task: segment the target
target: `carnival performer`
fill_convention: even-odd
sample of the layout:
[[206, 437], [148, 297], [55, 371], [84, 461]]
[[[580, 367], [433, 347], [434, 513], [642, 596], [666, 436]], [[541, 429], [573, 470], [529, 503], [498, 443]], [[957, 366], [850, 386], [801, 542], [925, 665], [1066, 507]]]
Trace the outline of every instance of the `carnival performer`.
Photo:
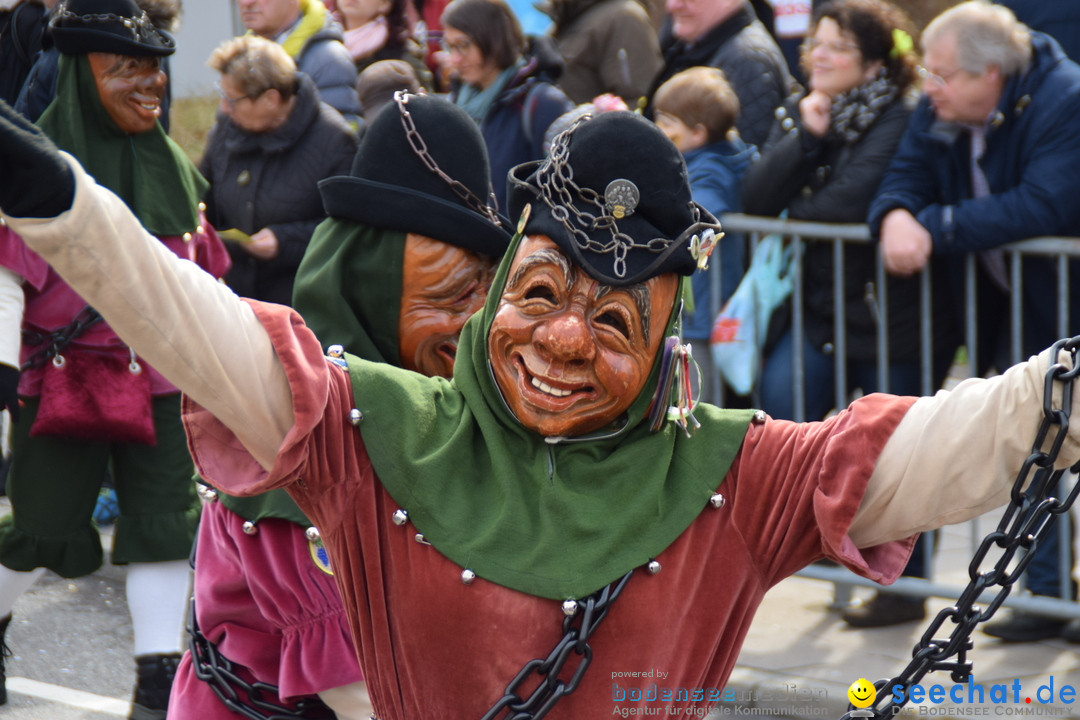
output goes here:
[[[284, 486], [318, 528], [333, 565], [378, 718], [493, 717], [515, 699], [506, 689], [520, 676], [519, 693], [551, 690], [547, 718], [610, 716], [620, 703], [658, 682], [656, 707], [670, 715], [711, 705], [726, 681], [756, 609], [769, 587], [824, 556], [885, 583], [901, 572], [918, 531], [969, 518], [1008, 501], [1013, 473], [1031, 449], [1041, 417], [1047, 352], [992, 379], [973, 379], [928, 399], [870, 394], [821, 424], [774, 421], [761, 413], [691, 405], [679, 392], [689, 368], [676, 334], [686, 277], [704, 263], [719, 226], [692, 202], [681, 155], [657, 127], [633, 113], [611, 112], [577, 124], [556, 138], [547, 160], [517, 167], [511, 176], [511, 210], [520, 227], [496, 273], [485, 307], [465, 324], [451, 381], [351, 357], [326, 359], [318, 340], [294, 311], [240, 299], [155, 246], [125, 207], [0, 104], [0, 162], [20, 170], [0, 181], [1, 215], [185, 391], [188, 438], [202, 476], [231, 493], [255, 493]], [[1080, 428], [1072, 427], [1058, 458], [1063, 465], [1080, 459]], [[55, 191], [27, 202], [24, 189], [45, 180]], [[624, 679], [626, 671], [661, 669], [664, 680]], [[547, 678], [529, 677], [551, 655]]]
[[[396, 106], [369, 125], [350, 176], [324, 181], [320, 188], [331, 216], [315, 233], [299, 272], [294, 307], [327, 339], [362, 357], [449, 379], [462, 325], [484, 302], [496, 259], [502, 255], [509, 241], [508, 223], [486, 207], [491, 183], [482, 135], [465, 112], [443, 99], [399, 94]], [[236, 718], [221, 696], [252, 709], [267, 710], [269, 702], [312, 714], [322, 701], [341, 719], [367, 718], [370, 711], [346, 617], [318, 532], [282, 489], [247, 499], [207, 491], [199, 532], [195, 567], [196, 657], [186, 652], [176, 676], [168, 712], [178, 718]], [[253, 699], [249, 687], [216, 684], [223, 659], [245, 684], [262, 683]], [[410, 131], [422, 140], [426, 152], [409, 142]]]
[[[87, 298], [67, 284], [9, 228], [0, 228], [0, 264], [24, 279], [25, 303], [19, 391], [23, 407], [12, 436], [13, 461], [7, 487], [13, 513], [0, 521], [0, 615], [9, 619], [16, 600], [47, 569], [67, 578], [86, 576], [101, 567], [104, 552], [92, 515], [106, 469], [111, 465], [119, 507], [111, 558], [114, 564], [127, 565], [126, 592], [133, 625], [137, 678], [131, 717], [137, 720], [164, 718], [172, 680], [179, 660], [190, 576], [187, 560], [196, 529], [200, 505], [191, 480], [193, 468], [180, 421], [180, 392], [134, 351], [106, 321], [101, 321]], [[228, 253], [201, 214], [199, 200], [207, 184], [180, 148], [166, 136], [158, 121], [166, 80], [160, 61], [176, 49], [172, 37], [156, 28], [132, 0], [68, 0], [53, 11], [52, 35], [61, 55], [56, 98], [39, 120], [40, 128], [58, 146], [75, 156], [103, 187], [108, 187], [151, 234], [156, 245], [214, 283], [228, 268]], [[54, 190], [46, 184], [27, 189], [31, 195], [46, 196]], [[2, 175], [9, 176], [13, 169], [5, 163]]]

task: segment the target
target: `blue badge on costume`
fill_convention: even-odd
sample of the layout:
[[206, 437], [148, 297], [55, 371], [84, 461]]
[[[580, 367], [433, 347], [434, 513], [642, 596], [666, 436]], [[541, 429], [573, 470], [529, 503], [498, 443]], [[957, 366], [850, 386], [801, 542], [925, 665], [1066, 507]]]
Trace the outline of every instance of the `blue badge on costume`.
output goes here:
[[309, 550], [312, 560], [319, 569], [325, 573], [332, 576], [333, 574], [330, 561], [326, 550], [321, 541], [313, 541], [309, 540]]

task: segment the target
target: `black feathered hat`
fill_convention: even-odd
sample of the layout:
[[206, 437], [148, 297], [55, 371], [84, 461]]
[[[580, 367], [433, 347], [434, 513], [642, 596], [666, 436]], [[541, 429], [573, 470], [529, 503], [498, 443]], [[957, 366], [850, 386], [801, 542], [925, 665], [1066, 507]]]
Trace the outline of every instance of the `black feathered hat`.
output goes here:
[[375, 117], [367, 127], [354, 160], [350, 176], [327, 178], [318, 184], [328, 216], [354, 220], [370, 226], [415, 233], [495, 257], [502, 257], [511, 236], [509, 221], [495, 212], [487, 152], [479, 129], [465, 111], [443, 98], [398, 93]]
[[166, 56], [175, 53], [175, 40], [169, 33], [155, 27], [147, 14], [132, 0], [64, 0], [54, 9], [50, 22], [51, 32], [54, 44], [61, 53], [75, 55], [97, 52], [134, 56]]
[[619, 111], [581, 119], [554, 139], [548, 159], [519, 165], [510, 171], [508, 204], [511, 217], [519, 218], [527, 205], [531, 206], [523, 232], [548, 236], [593, 278], [610, 285], [625, 286], [668, 272], [691, 275], [719, 238], [720, 223], [707, 211], [692, 201], [685, 163], [680, 151], [653, 123], [634, 113]]

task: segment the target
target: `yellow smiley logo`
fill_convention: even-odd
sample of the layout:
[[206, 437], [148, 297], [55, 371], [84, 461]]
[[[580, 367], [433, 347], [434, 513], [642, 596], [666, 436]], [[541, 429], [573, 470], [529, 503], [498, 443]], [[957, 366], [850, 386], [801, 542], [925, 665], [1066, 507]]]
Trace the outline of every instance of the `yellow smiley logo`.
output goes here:
[[865, 708], [871, 705], [874, 701], [876, 697], [876, 690], [873, 684], [864, 678], [860, 678], [850, 686], [847, 693], [850, 703], [857, 708]]

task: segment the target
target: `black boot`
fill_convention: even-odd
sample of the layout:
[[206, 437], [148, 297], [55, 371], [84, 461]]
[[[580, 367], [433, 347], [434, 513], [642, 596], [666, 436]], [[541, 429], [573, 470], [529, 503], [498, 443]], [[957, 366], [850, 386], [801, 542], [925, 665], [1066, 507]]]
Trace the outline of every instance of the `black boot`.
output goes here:
[[181, 658], [180, 652], [171, 654], [149, 654], [136, 657], [137, 671], [137, 680], [132, 703], [132, 710], [128, 720], [165, 720], [171, 687]]
[[864, 628], [891, 626], [919, 620], [925, 617], [924, 599], [892, 594], [878, 593], [871, 599], [862, 604], [844, 611], [841, 615], [843, 620], [850, 626]]
[[12, 653], [6, 643], [5, 637], [7, 628], [13, 616], [9, 614], [0, 619], [0, 705], [7, 704], [6, 677], [6, 658], [10, 657]]

